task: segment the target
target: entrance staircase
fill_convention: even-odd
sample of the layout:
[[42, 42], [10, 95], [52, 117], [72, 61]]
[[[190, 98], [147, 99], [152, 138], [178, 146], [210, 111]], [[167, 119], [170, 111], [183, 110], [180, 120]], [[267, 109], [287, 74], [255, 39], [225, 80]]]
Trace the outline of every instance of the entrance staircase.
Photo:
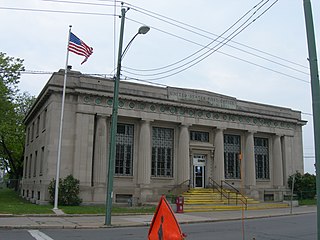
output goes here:
[[288, 204], [284, 203], [260, 203], [259, 201], [249, 198], [238, 193], [233, 191], [224, 189], [222, 195], [220, 191], [209, 188], [205, 189], [191, 189], [181, 195], [184, 197], [184, 212], [200, 212], [233, 210], [250, 209], [250, 210], [257, 209], [282, 208], [288, 207]]

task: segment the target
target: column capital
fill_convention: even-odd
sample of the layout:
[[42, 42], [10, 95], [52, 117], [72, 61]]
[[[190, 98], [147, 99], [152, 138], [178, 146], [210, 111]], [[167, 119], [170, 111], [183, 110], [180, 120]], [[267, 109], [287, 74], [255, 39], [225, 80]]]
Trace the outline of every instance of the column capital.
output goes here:
[[256, 134], [257, 132], [258, 131], [251, 130], [247, 130], [245, 133], [246, 136], [250, 136]]
[[112, 115], [108, 114], [96, 114], [97, 118], [107, 119], [108, 118]]
[[213, 129], [216, 131], [224, 131], [228, 128], [224, 127], [217, 127]]
[[142, 118], [139, 120], [142, 122], [148, 122], [149, 123], [154, 121], [154, 119]]
[[185, 127], [188, 128], [192, 126], [192, 124], [188, 123], [180, 123], [179, 125], [180, 129], [181, 127]]
[[275, 137], [280, 137], [280, 138], [284, 136], [284, 135], [279, 133], [275, 133], [274, 137], [277, 138]]

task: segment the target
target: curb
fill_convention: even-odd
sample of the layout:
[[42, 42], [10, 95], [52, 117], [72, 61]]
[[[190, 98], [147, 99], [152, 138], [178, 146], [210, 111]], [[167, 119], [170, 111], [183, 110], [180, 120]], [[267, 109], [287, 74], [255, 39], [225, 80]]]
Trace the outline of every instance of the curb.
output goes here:
[[[39, 225], [31, 225], [9, 226], [0, 226], [0, 229], [90, 229], [111, 228], [134, 227], [143, 227], [150, 226], [151, 223], [143, 223], [133, 222], [131, 223], [124, 224], [118, 223], [116, 223], [110, 226], [104, 225], [80, 225], [76, 224], [64, 225], [45, 225], [47, 224]], [[217, 219], [195, 220], [188, 220], [180, 221], [179, 224], [186, 224], [205, 223], [215, 222], [238, 221], [243, 219], [240, 217], [233, 217], [235, 218], [229, 217], [231, 218], [223, 219]], [[291, 214], [289, 213], [285, 214], [273, 215], [253, 216], [245, 217], [244, 220], [257, 219], [288, 216], [297, 215], [301, 215], [306, 214], [315, 213], [314, 211], [310, 211], [308, 212], [293, 213]]]

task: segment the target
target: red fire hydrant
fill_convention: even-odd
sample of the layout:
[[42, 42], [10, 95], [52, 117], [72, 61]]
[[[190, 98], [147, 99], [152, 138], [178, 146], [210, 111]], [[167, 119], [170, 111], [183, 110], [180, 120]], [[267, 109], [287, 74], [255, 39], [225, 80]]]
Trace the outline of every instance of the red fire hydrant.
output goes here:
[[176, 210], [177, 208], [176, 212], [179, 213], [183, 213], [184, 209], [183, 211], [184, 207], [184, 197], [182, 196], [178, 196], [176, 199]]

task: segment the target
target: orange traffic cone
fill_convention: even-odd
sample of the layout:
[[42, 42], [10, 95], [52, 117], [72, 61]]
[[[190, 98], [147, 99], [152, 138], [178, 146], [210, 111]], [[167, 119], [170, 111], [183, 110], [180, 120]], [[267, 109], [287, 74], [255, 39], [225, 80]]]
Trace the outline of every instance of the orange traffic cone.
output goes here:
[[149, 240], [181, 240], [185, 239], [186, 235], [182, 233], [181, 229], [169, 204], [164, 196], [162, 196], [160, 200], [155, 213], [149, 230], [148, 237]]

